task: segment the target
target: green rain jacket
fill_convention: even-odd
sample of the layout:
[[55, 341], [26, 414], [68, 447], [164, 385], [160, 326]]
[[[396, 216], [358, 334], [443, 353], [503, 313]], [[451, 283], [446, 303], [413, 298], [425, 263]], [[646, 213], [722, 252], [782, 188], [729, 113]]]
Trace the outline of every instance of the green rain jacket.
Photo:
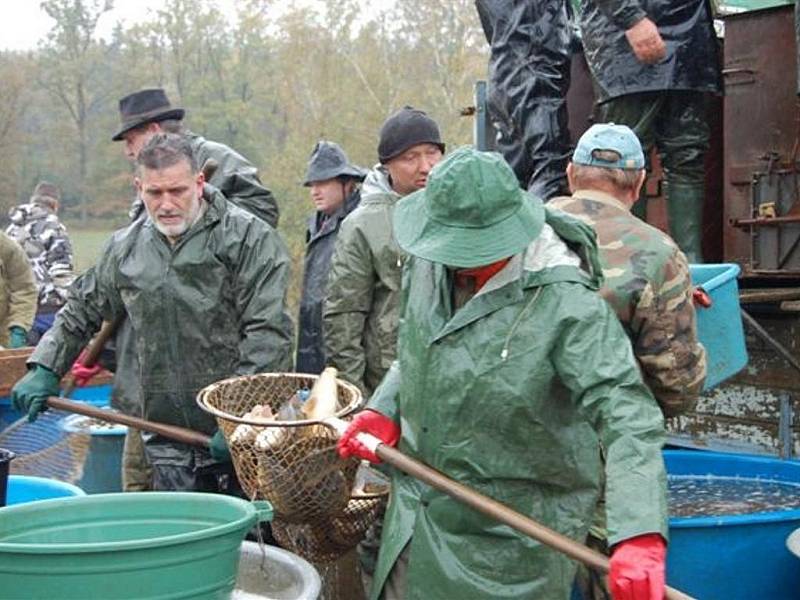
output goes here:
[[[207, 185], [203, 195], [208, 203], [206, 212], [173, 247], [148, 219], [140, 219], [114, 234], [105, 247], [96, 267], [86, 272], [71, 289], [68, 302], [56, 318], [53, 328], [45, 335], [28, 361], [44, 365], [62, 376], [102, 323], [126, 312], [132, 326], [136, 352], [139, 357], [143, 415], [147, 419], [181, 426], [211, 434], [217, 429], [214, 419], [195, 404], [198, 390], [215, 381], [236, 375], [290, 370], [293, 333], [285, 302], [290, 265], [284, 243], [271, 227], [226, 200], [222, 194]], [[155, 462], [180, 466], [204, 466], [212, 462], [207, 451], [170, 443], [157, 436], [148, 441], [148, 457]]]
[[366, 396], [370, 395], [388, 370], [396, 355], [398, 312], [403, 256], [393, 236], [392, 221], [394, 206], [400, 196], [391, 189], [386, 170], [379, 166], [369, 173], [362, 186], [360, 205], [342, 223], [336, 242], [328, 278], [327, 295], [323, 311], [323, 332], [328, 365], [336, 367], [343, 378], [359, 386]]
[[[416, 257], [409, 260], [403, 276], [402, 317], [399, 330], [398, 358], [368, 405], [401, 424], [400, 451], [578, 541], [584, 541], [603, 482], [602, 446], [606, 455], [605, 475], [610, 545], [644, 533], [657, 532], [666, 537], [665, 470], [660, 452], [665, 437], [662, 415], [647, 387], [643, 384], [626, 335], [610, 307], [591, 289], [596, 286], [561, 239], [579, 242], [598, 270], [592, 235], [567, 216], [550, 215], [540, 236], [457, 311], [452, 307], [448, 269]], [[575, 562], [405, 475], [394, 472], [372, 596], [378, 594], [400, 552], [410, 543], [407, 577], [408, 598], [513, 598], [568, 599], [575, 572]]]

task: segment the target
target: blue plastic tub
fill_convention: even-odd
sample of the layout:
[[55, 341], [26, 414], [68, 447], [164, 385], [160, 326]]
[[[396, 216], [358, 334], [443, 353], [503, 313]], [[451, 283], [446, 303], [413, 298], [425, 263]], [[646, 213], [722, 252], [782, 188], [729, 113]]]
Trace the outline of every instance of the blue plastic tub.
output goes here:
[[122, 425], [106, 424], [101, 425], [91, 424], [93, 419], [80, 415], [71, 415], [61, 420], [61, 428], [68, 433], [84, 432], [88, 431], [90, 438], [90, 443], [83, 470], [83, 474], [77, 484], [89, 494], [100, 493], [118, 492], [122, 491], [121, 469], [123, 448], [127, 427]]
[[[670, 585], [700, 600], [796, 600], [800, 595], [800, 563], [786, 546], [787, 536], [800, 526], [800, 509], [718, 517], [689, 517], [671, 518], [669, 522], [670, 541], [667, 559], [667, 580]], [[663, 454], [669, 476], [689, 475], [700, 476], [708, 475], [769, 480], [796, 484], [800, 495], [800, 462], [753, 456], [667, 449]]]
[[707, 308], [697, 306], [697, 324], [698, 336], [707, 353], [707, 373], [704, 390], [708, 390], [734, 375], [744, 368], [748, 362], [739, 302], [737, 278], [740, 271], [739, 265], [725, 263], [721, 264], [690, 264], [692, 283], [702, 288], [711, 297], [712, 305]]
[[[69, 399], [86, 402], [94, 406], [105, 407], [110, 405], [111, 392], [112, 386], [109, 384], [96, 386], [89, 386], [81, 388], [76, 388]], [[12, 407], [10, 396], [0, 397], [0, 431], [24, 416]]]
[[87, 494], [79, 487], [62, 481], [38, 477], [15, 475], [10, 475], [8, 480], [7, 505], [21, 504], [34, 501], [76, 496], [83, 496]]

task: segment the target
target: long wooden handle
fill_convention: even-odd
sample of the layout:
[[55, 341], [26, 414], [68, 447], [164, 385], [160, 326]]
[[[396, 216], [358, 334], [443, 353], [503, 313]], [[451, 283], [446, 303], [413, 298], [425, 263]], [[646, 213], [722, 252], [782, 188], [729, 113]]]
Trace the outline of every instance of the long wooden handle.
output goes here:
[[[452, 497], [462, 503], [570, 557], [605, 573], [609, 572], [609, 561], [606, 556], [555, 531], [497, 501], [453, 480], [440, 472], [382, 443], [372, 435], [360, 433], [357, 438], [374, 452], [382, 460], [409, 475]], [[666, 586], [666, 600], [694, 600], [693, 598], [676, 589]], [[327, 419], [323, 421], [341, 434], [348, 424], [338, 419]]]
[[49, 397], [46, 404], [51, 408], [79, 414], [108, 422], [129, 426], [139, 430], [148, 431], [185, 444], [203, 447], [208, 447], [210, 436], [190, 429], [147, 420], [123, 414], [115, 411], [98, 408], [87, 404], [56, 397]]
[[[90, 367], [96, 364], [108, 340], [113, 336], [123, 320], [125, 316], [119, 316], [115, 320], [104, 322], [100, 330], [91, 342], [87, 348], [87, 352], [82, 363], [86, 366]], [[76, 385], [75, 379], [70, 371], [65, 379], [62, 390], [65, 397], [70, 396]]]

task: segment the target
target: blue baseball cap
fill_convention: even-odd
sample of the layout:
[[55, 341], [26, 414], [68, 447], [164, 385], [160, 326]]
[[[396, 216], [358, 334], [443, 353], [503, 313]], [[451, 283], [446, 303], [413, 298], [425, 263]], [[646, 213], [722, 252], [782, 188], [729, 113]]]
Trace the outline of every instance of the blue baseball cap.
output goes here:
[[[645, 161], [641, 144], [635, 133], [628, 126], [611, 123], [594, 124], [580, 137], [571, 161], [575, 164], [605, 168], [634, 169], [644, 169]], [[613, 151], [619, 155], [619, 159], [611, 161], [597, 155], [597, 151]]]

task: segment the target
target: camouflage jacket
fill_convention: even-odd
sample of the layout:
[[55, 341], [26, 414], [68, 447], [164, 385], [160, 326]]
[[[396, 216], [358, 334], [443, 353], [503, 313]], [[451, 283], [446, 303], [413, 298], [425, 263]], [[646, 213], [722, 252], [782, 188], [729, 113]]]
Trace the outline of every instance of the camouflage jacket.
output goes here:
[[548, 205], [577, 216], [594, 227], [597, 233], [600, 257], [603, 268], [604, 284], [599, 292], [612, 307], [628, 333], [645, 379], [667, 417], [692, 409], [703, 386], [706, 372], [706, 357], [704, 347], [698, 342], [690, 276], [686, 258], [669, 236], [632, 215], [623, 204], [611, 196], [597, 191], [580, 190], [571, 197], [562, 197], [551, 200]]
[[0, 230], [0, 349], [8, 344], [8, 331], [10, 327], [16, 326], [28, 331], [33, 323], [36, 307], [36, 288], [29, 263], [22, 248]]
[[5, 232], [24, 249], [31, 264], [38, 290], [38, 307], [58, 308], [66, 302], [67, 289], [74, 279], [72, 247], [66, 229], [53, 211], [49, 207], [36, 202], [20, 205], [10, 211], [11, 224]]
[[400, 197], [390, 186], [387, 174], [380, 166], [369, 173], [362, 187], [360, 204], [343, 222], [336, 242], [328, 278], [326, 297], [323, 310], [323, 336], [328, 365], [336, 367], [343, 378], [359, 386], [368, 397], [385, 375], [396, 355], [399, 297], [402, 267], [402, 253], [393, 237], [392, 224], [395, 203]]

